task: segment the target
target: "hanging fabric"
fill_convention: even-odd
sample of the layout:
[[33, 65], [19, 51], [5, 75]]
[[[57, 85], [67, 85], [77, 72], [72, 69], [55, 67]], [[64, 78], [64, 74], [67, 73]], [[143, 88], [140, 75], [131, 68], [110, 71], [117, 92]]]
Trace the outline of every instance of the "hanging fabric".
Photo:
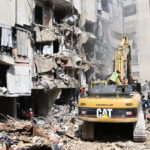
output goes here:
[[2, 28], [2, 32], [1, 41], [1, 46], [4, 46], [12, 48], [13, 47], [12, 40], [12, 32], [10, 27], [10, 29], [8, 28]]

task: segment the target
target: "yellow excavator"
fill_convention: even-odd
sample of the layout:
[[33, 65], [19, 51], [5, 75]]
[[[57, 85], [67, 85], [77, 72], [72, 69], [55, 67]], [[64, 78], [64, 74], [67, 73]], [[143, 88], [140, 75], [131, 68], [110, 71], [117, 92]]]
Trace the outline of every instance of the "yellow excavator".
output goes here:
[[88, 93], [88, 96], [80, 98], [78, 105], [78, 110], [79, 110], [78, 114], [79, 119], [84, 121], [83, 125], [82, 126], [82, 139], [85, 140], [93, 140], [94, 138], [94, 123], [133, 123], [133, 140], [136, 141], [141, 141], [141, 142], [145, 141], [147, 136], [146, 132], [144, 114], [142, 109], [142, 105], [140, 91], [140, 85], [139, 83], [135, 83], [135, 81], [132, 81], [131, 72], [131, 49], [129, 43], [128, 37], [127, 36], [123, 36], [123, 37], [118, 48], [117, 53], [114, 60], [114, 72], [120, 71], [120, 81], [116, 82], [116, 84], [112, 84], [110, 85], [108, 80], [104, 81], [99, 80], [95, 81], [91, 81], [90, 89]]

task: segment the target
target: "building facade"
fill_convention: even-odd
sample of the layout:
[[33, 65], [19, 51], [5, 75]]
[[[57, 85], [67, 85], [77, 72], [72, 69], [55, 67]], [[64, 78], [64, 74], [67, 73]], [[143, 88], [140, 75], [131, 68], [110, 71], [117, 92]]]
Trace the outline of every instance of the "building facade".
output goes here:
[[145, 82], [145, 80], [149, 81], [150, 79], [150, 78], [148, 74], [150, 70], [148, 64], [149, 66], [149, 52], [150, 34], [149, 25], [150, 23], [149, 18], [150, 10], [149, 8], [150, 4], [149, 0], [142, 0], [144, 1], [136, 0], [125, 0], [123, 1], [124, 9], [124, 33], [128, 35], [130, 39], [130, 42], [132, 46], [132, 65], [133, 67], [132, 74], [133, 72], [132, 76], [135, 77], [141, 81], [143, 85]]
[[[24, 0], [6, 0], [5, 2], [1, 2], [2, 9], [0, 10], [1, 20], [0, 18], [1, 34], [1, 55], [0, 59], [1, 71], [1, 87], [0, 85], [1, 93], [1, 98], [0, 100], [2, 113], [7, 114], [15, 115], [17, 108], [19, 111], [28, 110], [31, 106], [38, 115], [47, 115], [48, 110], [57, 99], [66, 103], [72, 99], [74, 91], [74, 89], [86, 84], [86, 78], [85, 74], [90, 67], [90, 62], [87, 61], [86, 56], [86, 49], [84, 45], [95, 40], [95, 36], [86, 29], [86, 28], [97, 21], [97, 12], [96, 1], [90, 0], [83, 1], [79, 0], [30, 0], [32, 1]], [[9, 112], [4, 108], [10, 103], [9, 108], [13, 109]], [[88, 7], [89, 3], [91, 3], [92, 15]], [[11, 103], [9, 100], [10, 97]]]
[[[56, 100], [60, 103], [69, 103], [73, 98], [74, 90], [82, 86], [87, 86], [91, 80], [104, 79], [113, 71], [113, 60], [118, 46], [123, 34], [128, 34], [132, 47], [132, 54], [133, 76], [143, 79], [147, 79], [149, 78], [145, 72], [148, 71], [148, 67], [144, 67], [149, 62], [148, 55], [148, 48], [149, 38], [147, 30], [149, 22], [148, 23], [148, 0], [145, 0], [144, 4], [137, 0], [84, 0], [6, 0], [1, 2], [0, 19], [0, 31], [1, 37], [0, 50], [0, 95], [1, 97], [0, 102], [2, 113], [6, 113], [6, 109], [3, 109], [7, 104], [12, 110], [10, 114], [16, 114], [16, 110], [26, 110], [32, 107], [38, 115], [46, 115], [49, 109]], [[147, 21], [146, 25], [144, 21]]]

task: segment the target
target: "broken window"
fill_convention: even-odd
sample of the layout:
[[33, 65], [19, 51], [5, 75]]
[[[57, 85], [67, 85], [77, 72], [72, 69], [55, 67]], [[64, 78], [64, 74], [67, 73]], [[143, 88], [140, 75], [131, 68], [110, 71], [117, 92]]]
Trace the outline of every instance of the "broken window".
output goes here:
[[109, 5], [108, 0], [101, 0], [102, 10], [108, 13], [109, 13]]
[[59, 51], [59, 41], [57, 40], [56, 39], [53, 43], [54, 52], [53, 50], [54, 53], [58, 53]]
[[74, 78], [75, 77], [74, 72], [74, 70], [68, 68], [66, 69], [65, 70], [66, 74], [71, 77]]
[[92, 23], [88, 22], [86, 22], [85, 27], [85, 31], [95, 34], [95, 27]]
[[132, 72], [132, 76], [134, 77], [138, 77], [139, 79], [139, 72]]
[[49, 2], [47, 2], [44, 4], [43, 15], [43, 25], [46, 26], [50, 24], [51, 22], [52, 24], [52, 8], [51, 10], [52, 7]]
[[54, 12], [54, 18], [53, 22], [55, 23], [59, 23], [59, 24], [63, 23], [63, 19], [68, 15], [70, 15], [71, 10], [70, 9], [66, 9], [57, 7], [55, 7]]
[[132, 56], [132, 64], [134, 65], [138, 65], [139, 64], [138, 61], [138, 57], [137, 53], [133, 55]]
[[6, 75], [7, 71], [9, 68], [9, 66], [1, 64], [0, 65], [0, 87], [7, 87]]
[[38, 43], [36, 45], [36, 51], [38, 54], [51, 55], [55, 53], [58, 53], [59, 51], [59, 42], [60, 41], [56, 40], [52, 42], [48, 42]]
[[131, 15], [136, 15], [136, 4], [131, 4], [133, 5], [125, 6], [123, 10], [124, 14], [124, 17], [133, 16]]
[[[42, 42], [44, 43], [37, 43], [36, 46], [36, 52], [39, 54], [45, 54], [49, 52], [47, 51], [51, 50], [49, 48], [51, 44], [47, 42]], [[51, 53], [53, 54], [53, 48]]]
[[43, 8], [40, 6], [36, 5], [35, 10], [35, 23], [38, 24], [43, 24]]

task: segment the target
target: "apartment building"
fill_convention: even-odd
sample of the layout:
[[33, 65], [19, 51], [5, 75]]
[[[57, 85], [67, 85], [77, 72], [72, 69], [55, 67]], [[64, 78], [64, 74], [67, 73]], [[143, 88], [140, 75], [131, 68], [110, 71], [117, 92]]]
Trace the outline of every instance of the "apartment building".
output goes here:
[[25, 1], [5, 0], [7, 1], [2, 1], [0, 2], [1, 6], [0, 15], [1, 15], [0, 22], [0, 35], [1, 40], [0, 47], [0, 94], [1, 97], [0, 104], [1, 113], [7, 114], [11, 114], [15, 116], [17, 108], [16, 107], [16, 98], [22, 96], [29, 96], [31, 95], [32, 83], [32, 66], [33, 58], [32, 35], [32, 31], [31, 27], [32, 23], [32, 10], [34, 6], [34, 1], [31, 0], [30, 2]]
[[[0, 93], [1, 97], [0, 101], [2, 113], [9, 113], [5, 108], [6, 104], [10, 108], [12, 108], [9, 114], [16, 114], [17, 109], [27, 110], [32, 107], [37, 115], [46, 115], [49, 109], [56, 100], [60, 103], [69, 103], [73, 96], [74, 90], [82, 86], [87, 86], [91, 80], [100, 79], [104, 79], [113, 71], [113, 60], [118, 46], [123, 34], [127, 34], [129, 36], [132, 47], [132, 55], [133, 75], [138, 77], [145, 78], [144, 69], [143, 64], [147, 62], [146, 59], [139, 64], [144, 57], [148, 52], [142, 51], [143, 45], [141, 33], [145, 28], [143, 29], [144, 24], [141, 15], [141, 20], [138, 21], [140, 11], [139, 6], [142, 10], [144, 4], [140, 5], [136, 0], [85, 0], [29, 0], [6, 0], [5, 2], [1, 1], [0, 20], [1, 48], [0, 57], [1, 72], [0, 74], [1, 78]], [[145, 8], [146, 14], [149, 11]], [[141, 28], [142, 28], [138, 34], [137, 31]], [[145, 42], [149, 40], [144, 40]]]
[[124, 33], [125, 33], [130, 36], [130, 41], [132, 44], [132, 61], [133, 59], [132, 66], [133, 66], [132, 75], [138, 79], [144, 84], [146, 79], [148, 82], [150, 79], [149, 75], [148, 74], [150, 70], [148, 65], [149, 63], [149, 50], [150, 36], [149, 23], [150, 25], [149, 18], [150, 11], [149, 7], [150, 5], [149, 0], [142, 0], [144, 1], [136, 0], [125, 0], [123, 1], [124, 5]]
[[[86, 78], [85, 73], [90, 69], [90, 62], [87, 61], [86, 56], [86, 44], [91, 41], [91, 43], [95, 40], [95, 36], [89, 31], [91, 24], [95, 23], [97, 19], [96, 15], [97, 11], [96, 6], [96, 1], [90, 0], [82, 1], [78, 0], [30, 0], [32, 1], [24, 0], [7, 0], [4, 2], [0, 2], [2, 7], [0, 11], [1, 19], [0, 18], [1, 30], [1, 55], [0, 59], [1, 65], [1, 98], [0, 102], [3, 109], [1, 113], [15, 115], [17, 114], [17, 108], [19, 112], [24, 111], [32, 107], [36, 113], [40, 115], [46, 115], [49, 109], [56, 100], [63, 101], [63, 103], [68, 103], [72, 98], [74, 89], [86, 84]], [[93, 12], [92, 15], [88, 8], [90, 2]], [[5, 110], [7, 104], [11, 111]], [[8, 96], [12, 100], [10, 102]], [[5, 102], [1, 100], [5, 98]]]

